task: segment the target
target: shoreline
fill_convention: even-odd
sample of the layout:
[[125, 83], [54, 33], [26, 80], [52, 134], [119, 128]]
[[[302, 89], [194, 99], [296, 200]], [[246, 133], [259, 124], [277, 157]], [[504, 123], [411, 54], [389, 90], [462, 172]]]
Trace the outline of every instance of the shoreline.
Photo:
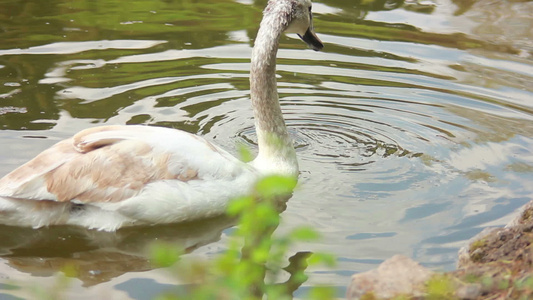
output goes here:
[[448, 272], [435, 272], [428, 269], [411, 259], [402, 255], [396, 255], [388, 259], [375, 269], [365, 272], [353, 275], [347, 293], [347, 299], [351, 300], [360, 299], [370, 300], [379, 299], [467, 299], [475, 300], [516, 299], [533, 299], [533, 231], [533, 200], [521, 207], [518, 216], [504, 227], [493, 227], [487, 228], [469, 240], [467, 244], [458, 251], [458, 261], [456, 270]]

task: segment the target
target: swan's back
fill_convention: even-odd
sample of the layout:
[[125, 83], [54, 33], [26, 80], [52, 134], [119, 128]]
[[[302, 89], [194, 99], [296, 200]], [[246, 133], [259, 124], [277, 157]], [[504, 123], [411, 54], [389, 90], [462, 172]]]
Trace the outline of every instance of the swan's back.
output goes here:
[[[22, 205], [34, 213], [16, 221], [20, 223], [27, 223], [29, 217], [31, 225], [37, 227], [50, 224], [74, 224], [85, 218], [82, 214], [100, 210], [117, 212], [116, 224], [78, 224], [108, 230], [135, 223], [168, 223], [194, 219], [222, 213], [229, 198], [244, 195], [257, 173], [249, 166], [233, 157], [225, 151], [202, 138], [182, 131], [159, 127], [141, 126], [104, 126], [82, 131], [72, 138], [57, 143], [0, 180], [0, 211], [11, 213], [9, 220], [13, 222], [13, 212], [21, 211]], [[62, 211], [53, 220], [47, 217], [53, 210]]]

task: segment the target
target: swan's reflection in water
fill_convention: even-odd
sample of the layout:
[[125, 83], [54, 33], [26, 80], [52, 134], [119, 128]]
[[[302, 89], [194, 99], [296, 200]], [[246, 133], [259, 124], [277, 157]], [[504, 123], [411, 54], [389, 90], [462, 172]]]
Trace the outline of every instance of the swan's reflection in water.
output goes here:
[[79, 278], [85, 286], [90, 286], [107, 281], [126, 273], [131, 272], [147, 271], [154, 268], [150, 261], [150, 247], [153, 242], [162, 242], [175, 245], [187, 253], [199, 247], [219, 240], [223, 230], [236, 224], [236, 219], [225, 217], [218, 217], [196, 222], [145, 227], [135, 227], [125, 228], [115, 232], [104, 232], [69, 226], [54, 226], [37, 229], [0, 225], [0, 256], [12, 267], [22, 272], [29, 273], [35, 276], [51, 276], [55, 273], [67, 269], [73, 269], [75, 277]]

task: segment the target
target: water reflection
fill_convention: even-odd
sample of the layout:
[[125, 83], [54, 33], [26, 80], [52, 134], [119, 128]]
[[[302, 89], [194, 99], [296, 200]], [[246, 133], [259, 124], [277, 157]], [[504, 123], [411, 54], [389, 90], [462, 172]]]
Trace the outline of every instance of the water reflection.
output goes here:
[[151, 270], [155, 267], [150, 261], [150, 248], [154, 242], [164, 243], [183, 250], [188, 253], [202, 246], [219, 240], [223, 230], [234, 225], [236, 220], [220, 217], [204, 221], [177, 225], [164, 225], [148, 227], [135, 227], [122, 229], [116, 232], [103, 232], [72, 226], [55, 226], [37, 229], [5, 226], [0, 224], [0, 256], [4, 258], [6, 263], [19, 271], [40, 276], [51, 276], [56, 273], [68, 269], [74, 270], [73, 274], [83, 282], [84, 286], [89, 286], [108, 281], [125, 273]]

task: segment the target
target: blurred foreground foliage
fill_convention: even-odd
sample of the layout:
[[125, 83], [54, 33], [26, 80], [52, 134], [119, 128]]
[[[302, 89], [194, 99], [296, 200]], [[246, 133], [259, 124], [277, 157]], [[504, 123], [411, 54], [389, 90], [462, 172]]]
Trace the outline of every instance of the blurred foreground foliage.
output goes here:
[[[158, 299], [292, 299], [293, 294], [308, 278], [305, 272], [307, 267], [319, 264], [334, 265], [335, 259], [332, 255], [307, 252], [298, 252], [289, 257], [290, 247], [297, 242], [318, 240], [319, 236], [316, 231], [308, 227], [299, 227], [284, 235], [273, 234], [280, 222], [279, 207], [292, 192], [296, 185], [296, 180], [290, 177], [270, 176], [261, 180], [256, 184], [252, 195], [233, 200], [228, 209], [228, 214], [238, 218], [238, 225], [230, 238], [225, 252], [211, 260], [192, 261], [180, 258], [181, 252], [174, 247], [162, 244], [153, 245], [152, 258], [157, 267], [170, 266], [180, 280], [189, 283], [174, 291], [163, 294]], [[306, 299], [331, 299], [335, 297], [334, 288], [321, 286], [312, 288]]]

